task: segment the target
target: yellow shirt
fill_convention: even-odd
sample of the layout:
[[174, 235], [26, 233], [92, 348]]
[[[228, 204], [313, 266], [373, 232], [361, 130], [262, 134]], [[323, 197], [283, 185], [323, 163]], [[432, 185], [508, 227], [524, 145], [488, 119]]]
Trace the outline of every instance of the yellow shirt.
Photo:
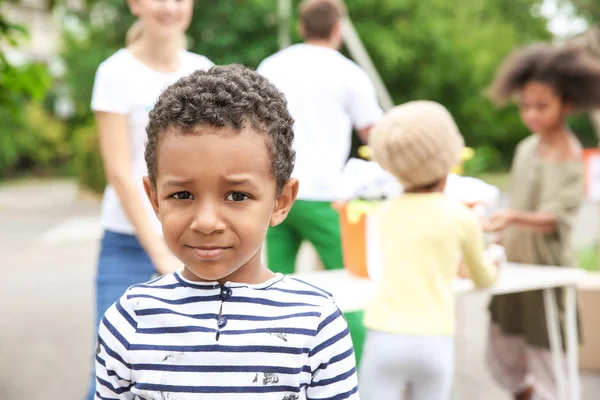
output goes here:
[[383, 204], [378, 211], [379, 233], [382, 261], [381, 279], [373, 299], [365, 314], [365, 324], [367, 328], [396, 334], [413, 335], [454, 335], [455, 326], [453, 282], [456, 276], [461, 255], [476, 286], [481, 287], [491, 286], [497, 278], [497, 268], [484, 260], [484, 246], [483, 233], [476, 215], [464, 205], [439, 193], [409, 193]]

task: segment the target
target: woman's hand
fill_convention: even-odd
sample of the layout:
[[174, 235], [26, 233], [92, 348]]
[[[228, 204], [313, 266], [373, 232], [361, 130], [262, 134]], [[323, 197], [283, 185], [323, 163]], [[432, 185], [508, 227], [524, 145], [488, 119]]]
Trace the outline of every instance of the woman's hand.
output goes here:
[[164, 242], [162, 238], [158, 237], [156, 244], [150, 254], [151, 261], [159, 274], [164, 275], [170, 274], [180, 269], [184, 265], [168, 248]]

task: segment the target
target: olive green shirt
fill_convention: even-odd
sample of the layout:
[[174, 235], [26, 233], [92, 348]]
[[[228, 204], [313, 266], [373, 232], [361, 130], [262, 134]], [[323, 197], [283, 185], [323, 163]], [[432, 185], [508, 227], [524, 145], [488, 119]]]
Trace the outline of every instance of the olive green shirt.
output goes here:
[[[541, 233], [522, 226], [510, 226], [502, 234], [508, 262], [569, 267], [575, 265], [572, 254], [571, 237], [576, 218], [581, 204], [584, 198], [583, 173], [583, 161], [562, 161], [552, 162], [541, 159], [536, 152], [539, 136], [533, 135], [524, 140], [518, 145], [511, 171], [511, 209], [523, 211], [545, 211], [553, 214], [557, 222], [556, 230], [552, 233]], [[505, 334], [523, 336], [530, 345], [543, 348], [549, 348], [542, 291], [534, 291], [493, 297], [490, 305], [491, 319], [493, 323], [499, 324]], [[561, 291], [557, 290], [557, 300], [560, 312], [564, 313], [564, 304]], [[561, 321], [565, 318], [561, 315]]]

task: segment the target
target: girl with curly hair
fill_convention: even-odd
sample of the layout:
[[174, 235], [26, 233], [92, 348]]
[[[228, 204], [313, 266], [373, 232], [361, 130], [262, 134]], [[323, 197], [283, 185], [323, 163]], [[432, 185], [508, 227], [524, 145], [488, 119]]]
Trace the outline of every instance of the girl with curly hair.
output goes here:
[[[511, 170], [512, 182], [510, 207], [496, 214], [484, 224], [487, 231], [500, 233], [508, 262], [568, 267], [574, 265], [569, 242], [576, 216], [584, 196], [583, 179], [582, 146], [567, 124], [567, 117], [576, 111], [586, 111], [600, 106], [600, 66], [582, 47], [571, 45], [561, 47], [548, 44], [536, 44], [516, 51], [508, 57], [498, 72], [487, 95], [497, 104], [503, 104], [515, 97], [522, 121], [533, 134], [522, 141], [517, 147]], [[542, 291], [493, 296], [490, 305], [491, 321], [488, 344], [487, 361], [493, 376], [502, 387], [513, 394], [515, 399], [537, 399], [552, 400], [557, 398], [556, 372], [553, 368], [547, 331]], [[559, 312], [564, 313], [564, 302], [560, 294], [558, 300]]]

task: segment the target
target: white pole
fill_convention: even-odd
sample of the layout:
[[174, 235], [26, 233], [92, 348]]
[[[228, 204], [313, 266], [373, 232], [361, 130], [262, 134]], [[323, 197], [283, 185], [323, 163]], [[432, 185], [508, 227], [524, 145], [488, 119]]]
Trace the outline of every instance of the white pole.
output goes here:
[[345, 44], [354, 60], [366, 71], [373, 81], [376, 89], [379, 100], [383, 109], [388, 110], [394, 106], [394, 102], [363, 44], [349, 17], [347, 17], [342, 20], [342, 31]]
[[565, 396], [566, 382], [565, 376], [566, 374], [563, 361], [563, 350], [560, 329], [558, 310], [557, 306], [555, 290], [554, 288], [548, 288], [543, 291], [544, 306], [548, 333], [550, 342], [552, 362], [556, 381], [558, 400], [571, 400], [571, 398]]
[[281, 50], [291, 45], [290, 29], [291, 11], [291, 0], [279, 0], [278, 12], [279, 22], [279, 44]]
[[581, 396], [578, 354], [579, 350], [577, 317], [577, 290], [576, 286], [569, 286], [566, 288], [565, 301], [565, 308], [567, 351], [568, 379], [568, 395], [570, 400], [580, 400]]

